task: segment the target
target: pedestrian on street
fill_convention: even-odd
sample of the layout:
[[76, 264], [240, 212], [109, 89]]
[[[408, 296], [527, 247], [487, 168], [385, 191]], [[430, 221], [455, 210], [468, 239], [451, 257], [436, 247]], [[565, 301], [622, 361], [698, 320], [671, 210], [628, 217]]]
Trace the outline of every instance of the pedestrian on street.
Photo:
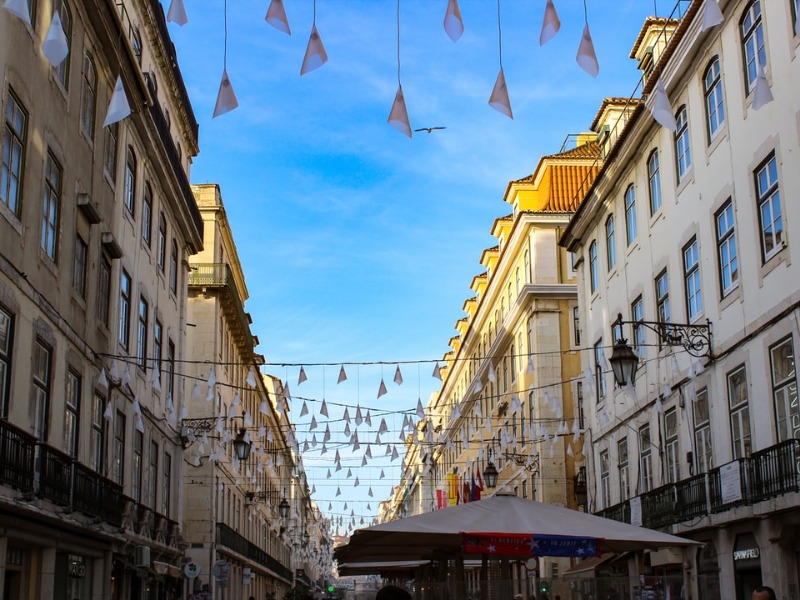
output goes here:
[[771, 587], [765, 586], [757, 586], [753, 592], [752, 596], [752, 600], [778, 600], [775, 592]]

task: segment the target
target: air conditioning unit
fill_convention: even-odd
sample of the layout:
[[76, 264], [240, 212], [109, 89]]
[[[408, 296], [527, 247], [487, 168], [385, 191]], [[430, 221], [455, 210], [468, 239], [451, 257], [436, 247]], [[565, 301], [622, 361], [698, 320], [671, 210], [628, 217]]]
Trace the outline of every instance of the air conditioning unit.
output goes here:
[[134, 556], [134, 567], [150, 567], [151, 563], [150, 554], [150, 547], [141, 545], [135, 547]]

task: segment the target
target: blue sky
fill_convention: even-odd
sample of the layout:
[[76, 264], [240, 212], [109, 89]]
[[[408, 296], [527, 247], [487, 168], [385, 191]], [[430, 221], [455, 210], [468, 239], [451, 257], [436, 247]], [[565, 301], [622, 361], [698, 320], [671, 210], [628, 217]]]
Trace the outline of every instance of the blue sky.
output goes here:
[[[442, 27], [447, 0], [401, 0], [401, 77], [412, 128], [444, 126], [445, 130], [406, 137], [386, 124], [397, 87], [395, 0], [317, 0], [316, 23], [330, 61], [302, 78], [299, 73], [312, 22], [312, 0], [284, 0], [293, 35], [287, 36], [264, 22], [268, 0], [228, 0], [228, 71], [240, 108], [211, 120], [223, 66], [223, 1], [185, 0], [189, 24], [169, 27], [200, 129], [200, 150], [191, 171], [192, 183], [219, 182], [251, 296], [246, 304], [267, 363], [393, 363], [385, 365], [346, 366], [349, 381], [336, 386], [339, 366], [307, 366], [308, 381], [297, 386], [298, 367], [268, 367], [271, 373], [289, 381], [294, 396], [292, 411], [302, 440], [309, 438], [308, 423], [322, 400], [373, 408], [373, 428], [359, 427], [360, 439], [375, 437], [377, 411], [413, 411], [420, 396], [424, 403], [439, 381], [431, 377], [433, 362], [401, 365], [404, 385], [392, 384], [396, 361], [435, 361], [446, 352], [473, 276], [481, 272], [480, 253], [497, 242], [489, 233], [494, 219], [511, 211], [501, 198], [509, 181], [532, 173], [540, 156], [558, 152], [567, 134], [587, 130], [604, 96], [630, 96], [639, 80], [635, 62], [627, 57], [645, 18], [653, 14], [652, 2], [589, 0], [587, 12], [601, 71], [594, 80], [574, 63], [583, 25], [583, 4], [573, 0], [554, 0], [562, 23], [560, 33], [543, 48], [538, 44], [545, 0], [505, 0], [501, 5], [504, 69], [515, 119], [508, 119], [487, 105], [498, 70], [497, 3], [492, 0], [460, 0], [466, 32], [456, 44], [450, 41]], [[318, 448], [303, 454], [319, 505], [350, 522], [350, 511], [369, 517], [398, 481], [400, 460], [376, 459], [360, 470], [362, 448], [357, 457], [341, 448], [343, 470], [325, 479], [335, 448], [322, 457]], [[333, 442], [346, 442], [341, 406], [329, 405]], [[403, 415], [389, 414], [387, 441], [397, 441]], [[390, 393], [376, 399], [382, 374]], [[662, 17], [674, 8], [662, 0], [658, 6]], [[311, 414], [299, 418], [304, 396]], [[385, 449], [371, 449], [376, 458]], [[375, 498], [366, 497], [370, 484]]]

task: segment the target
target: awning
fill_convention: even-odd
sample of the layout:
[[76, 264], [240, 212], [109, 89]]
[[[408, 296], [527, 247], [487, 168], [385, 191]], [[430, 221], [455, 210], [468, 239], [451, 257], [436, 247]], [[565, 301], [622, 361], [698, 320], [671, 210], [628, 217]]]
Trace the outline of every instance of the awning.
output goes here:
[[572, 576], [583, 577], [592, 577], [600, 567], [622, 559], [628, 556], [628, 552], [620, 554], [616, 553], [605, 553], [598, 557], [592, 557], [581, 561], [569, 569], [563, 572], [562, 576], [568, 577]]

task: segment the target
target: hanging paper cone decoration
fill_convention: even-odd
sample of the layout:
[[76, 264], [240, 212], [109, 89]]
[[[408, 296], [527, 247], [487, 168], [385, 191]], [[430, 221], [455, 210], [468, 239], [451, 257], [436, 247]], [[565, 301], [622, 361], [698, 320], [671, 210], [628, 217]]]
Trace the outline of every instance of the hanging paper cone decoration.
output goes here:
[[290, 36], [291, 32], [287, 17], [283, 3], [283, 0], [271, 0], [268, 10], [265, 17], [266, 22], [276, 29]]
[[487, 376], [488, 382], [489, 380], [492, 384], [496, 382], [496, 376], [494, 367], [492, 363], [490, 363], [488, 372]]
[[757, 77], [755, 83], [752, 105], [755, 110], [758, 110], [762, 107], [770, 102], [774, 99], [772, 94], [762, 65], [759, 62], [757, 69]]
[[440, 371], [440, 367], [438, 361], [435, 364], [433, 371], [432, 376], [433, 377], [437, 379], [442, 380], [442, 376]]
[[183, 0], [172, 0], [169, 7], [167, 15], [167, 22], [173, 22], [180, 26], [185, 25], [188, 21]]
[[153, 391], [157, 392], [161, 392], [160, 375], [160, 371], [157, 367], [152, 369], [152, 382], [151, 380]]
[[68, 55], [69, 50], [69, 46], [58, 11], [56, 11], [53, 16], [50, 27], [42, 44], [42, 50], [45, 56], [53, 67], [58, 67]]
[[302, 417], [308, 414], [309, 412], [306, 401], [303, 401], [303, 403], [300, 414], [300, 417]]
[[380, 384], [379, 389], [377, 393], [377, 398], [379, 398], [387, 393], [387, 389], [384, 382], [383, 378], [382, 377]]
[[104, 367], [101, 371], [97, 384], [99, 387], [108, 388], [108, 382], [105, 370], [105, 368]]
[[409, 120], [403, 93], [401, 85], [399, 86], [387, 121], [390, 126], [409, 137], [412, 137], [412, 132]]
[[403, 382], [403, 378], [400, 369], [399, 365], [397, 365], [397, 366], [393, 381], [398, 385], [401, 385]]
[[315, 24], [313, 24], [300, 72], [301, 76], [320, 67], [326, 63], [328, 59], [327, 54]]
[[545, 10], [542, 27], [539, 40], [540, 46], [543, 45], [549, 41], [557, 34], [560, 29], [560, 20], [552, 0], [547, 0]]
[[385, 478], [385, 474], [383, 469], [382, 469], [380, 474], [379, 479], [381, 479]]
[[226, 69], [224, 69], [223, 72], [213, 115], [214, 118], [231, 111], [238, 107], [238, 101], [236, 97]]
[[347, 376], [343, 364], [340, 369], [340, 372], [338, 377], [337, 384], [342, 383], [342, 382], [347, 380]]
[[448, 0], [448, 3], [444, 20], [444, 29], [449, 38], [454, 42], [458, 41], [463, 33], [464, 29], [463, 21], [458, 3], [458, 0]]
[[29, 5], [27, 0], [5, 0], [3, 7], [7, 11], [21, 19], [29, 26], [31, 26]]
[[319, 411], [322, 416], [328, 417], [329, 415], [326, 401], [323, 398], [323, 401]]
[[421, 402], [421, 399], [418, 398], [418, 403], [416, 408], [416, 412], [417, 416], [422, 420], [425, 416], [424, 408]]
[[246, 379], [246, 383], [249, 387], [254, 388], [256, 387], [256, 376], [254, 368], [251, 366], [249, 370], [248, 375]]
[[703, 7], [703, 14], [701, 27], [701, 31], [705, 31], [722, 23], [724, 19], [718, 4], [717, 0], [704, 0]]
[[307, 376], [306, 374], [303, 366], [301, 366], [300, 371], [298, 377], [298, 385], [302, 384], [303, 382], [307, 381]]
[[584, 28], [576, 59], [577, 64], [588, 74], [593, 77], [597, 77], [599, 73], [599, 66], [589, 28], [587, 23]]
[[507, 89], [503, 68], [501, 67], [498, 74], [493, 90], [488, 103], [493, 108], [499, 112], [512, 119], [513, 119], [513, 116]]
[[665, 89], [662, 81], [659, 77], [653, 93], [653, 100], [650, 109], [652, 116], [660, 125], [673, 132], [677, 131], [677, 126], [673, 112]]

